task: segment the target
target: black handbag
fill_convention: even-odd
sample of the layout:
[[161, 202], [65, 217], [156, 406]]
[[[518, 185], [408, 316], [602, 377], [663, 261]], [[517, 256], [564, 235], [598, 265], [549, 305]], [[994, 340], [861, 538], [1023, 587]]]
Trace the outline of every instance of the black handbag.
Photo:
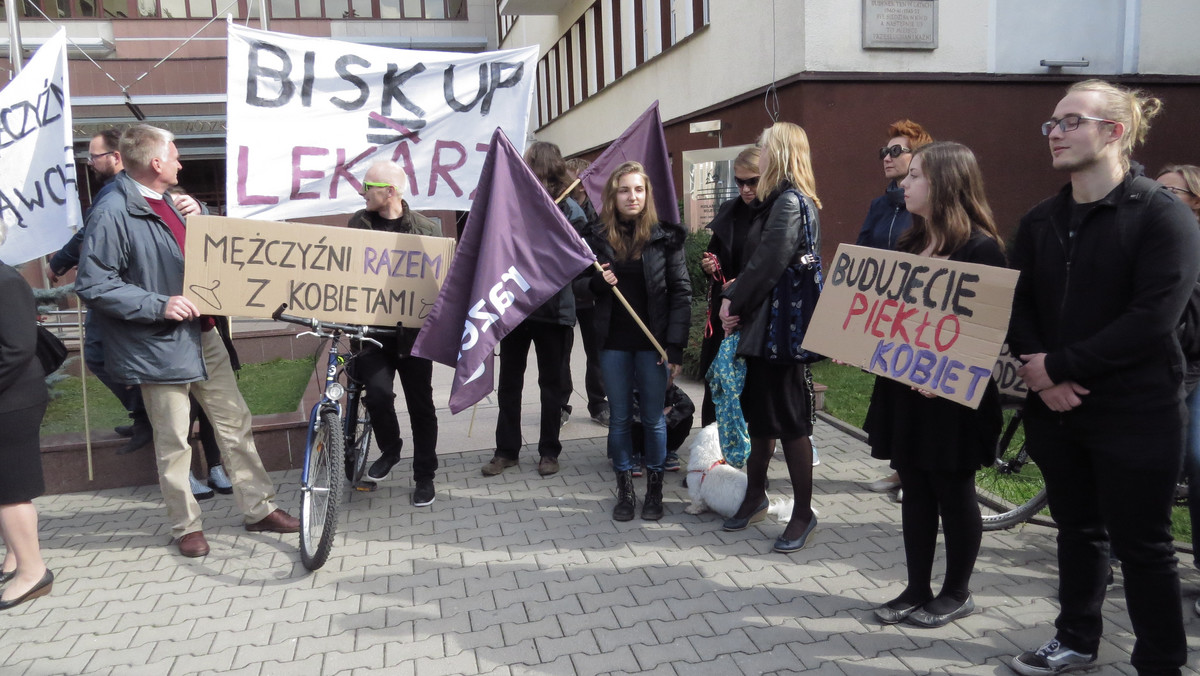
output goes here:
[[822, 355], [801, 348], [823, 285], [823, 277], [820, 256], [814, 252], [809, 202], [796, 190], [800, 198], [802, 218], [807, 252], [800, 260], [789, 265], [771, 293], [763, 353], [767, 361], [779, 363], [796, 363], [811, 364], [826, 358]]
[[36, 356], [42, 366], [44, 373], [48, 376], [63, 366], [68, 354], [68, 349], [60, 339], [45, 327], [39, 324], [37, 328], [37, 341], [35, 350]]

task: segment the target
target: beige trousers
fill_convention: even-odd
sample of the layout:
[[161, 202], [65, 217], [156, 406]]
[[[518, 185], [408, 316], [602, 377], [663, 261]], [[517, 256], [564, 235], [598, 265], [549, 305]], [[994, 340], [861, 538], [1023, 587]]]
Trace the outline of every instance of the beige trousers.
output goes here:
[[191, 470], [192, 448], [187, 440], [191, 425], [189, 393], [197, 398], [214, 427], [223, 462], [232, 483], [235, 502], [248, 524], [260, 521], [274, 511], [274, 487], [262, 463], [253, 440], [250, 412], [238, 388], [227, 349], [215, 329], [202, 333], [201, 344], [209, 379], [185, 384], [142, 384], [141, 388], [148, 416], [153, 428], [153, 436], [160, 486], [175, 539], [201, 529], [201, 510], [190, 489], [189, 476]]

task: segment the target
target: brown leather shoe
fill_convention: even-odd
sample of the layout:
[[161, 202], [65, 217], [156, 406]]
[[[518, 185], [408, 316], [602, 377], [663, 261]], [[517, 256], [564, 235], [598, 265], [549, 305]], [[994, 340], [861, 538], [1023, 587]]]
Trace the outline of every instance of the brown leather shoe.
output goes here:
[[177, 540], [177, 544], [180, 552], [183, 556], [191, 558], [203, 557], [210, 552], [210, 548], [202, 531], [195, 531], [184, 535]]
[[294, 533], [299, 532], [300, 528], [300, 523], [298, 519], [290, 515], [281, 509], [276, 509], [265, 518], [257, 522], [245, 525], [246, 531], [257, 532]]
[[549, 456], [542, 456], [539, 462], [538, 471], [539, 475], [544, 476], [549, 476], [557, 473], [560, 468], [557, 458]]

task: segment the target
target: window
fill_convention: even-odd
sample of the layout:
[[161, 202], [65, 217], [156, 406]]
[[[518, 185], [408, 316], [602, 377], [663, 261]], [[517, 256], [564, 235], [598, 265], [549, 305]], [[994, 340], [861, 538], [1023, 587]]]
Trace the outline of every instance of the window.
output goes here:
[[[52, 19], [71, 18], [90, 18], [113, 19], [134, 17], [143, 18], [210, 18], [230, 12], [235, 18], [258, 15], [258, 0], [24, 0], [22, 17], [39, 18], [38, 7]], [[298, 18], [331, 19], [403, 19], [464, 20], [468, 18], [466, 0], [269, 0], [272, 17], [284, 19]]]

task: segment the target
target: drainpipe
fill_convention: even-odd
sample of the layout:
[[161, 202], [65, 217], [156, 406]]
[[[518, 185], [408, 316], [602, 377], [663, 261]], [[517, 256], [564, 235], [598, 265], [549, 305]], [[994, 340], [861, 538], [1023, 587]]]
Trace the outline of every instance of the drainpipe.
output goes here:
[[9, 57], [13, 75], [21, 71], [23, 59], [23, 54], [18, 15], [18, 3], [10, 0], [5, 3], [6, 9], [6, 15], [9, 38]]

